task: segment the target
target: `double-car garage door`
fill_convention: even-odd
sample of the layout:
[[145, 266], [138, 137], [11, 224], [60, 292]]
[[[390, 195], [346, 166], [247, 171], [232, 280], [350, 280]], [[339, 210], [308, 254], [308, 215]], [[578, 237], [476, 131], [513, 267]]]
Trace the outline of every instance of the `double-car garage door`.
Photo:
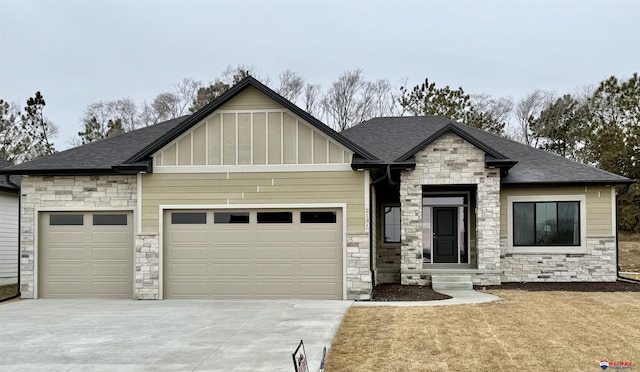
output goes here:
[[239, 210], [167, 211], [164, 216], [165, 226], [164, 247], [164, 298], [227, 297], [268, 298], [280, 298], [284, 297], [342, 299], [342, 217], [340, 211], [315, 209], [311, 210]]
[[[311, 298], [341, 299], [343, 290], [342, 235], [342, 216], [340, 210], [324, 209], [285, 209], [279, 210], [174, 210], [164, 212], [163, 247], [163, 285], [165, 298], [205, 298], [228, 297], [257, 298]], [[39, 216], [38, 259], [38, 297], [133, 297], [133, 221], [131, 212], [41, 212]]]

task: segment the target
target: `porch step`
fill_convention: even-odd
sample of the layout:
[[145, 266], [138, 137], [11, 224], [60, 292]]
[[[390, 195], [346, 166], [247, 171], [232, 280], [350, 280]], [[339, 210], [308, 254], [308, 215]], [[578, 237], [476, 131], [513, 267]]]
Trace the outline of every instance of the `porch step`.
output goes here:
[[433, 290], [443, 289], [472, 289], [473, 287], [470, 275], [441, 274], [433, 274], [431, 277], [432, 285]]

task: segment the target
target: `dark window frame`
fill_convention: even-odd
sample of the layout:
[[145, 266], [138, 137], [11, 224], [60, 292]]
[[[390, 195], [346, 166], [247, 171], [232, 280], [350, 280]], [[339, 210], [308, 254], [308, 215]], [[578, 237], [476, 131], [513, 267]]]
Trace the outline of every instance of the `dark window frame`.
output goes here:
[[[260, 212], [257, 212], [257, 224], [289, 224], [293, 223], [293, 212], [287, 211], [264, 211]], [[289, 219], [279, 219], [277, 218], [268, 220], [264, 220], [263, 217], [271, 216], [274, 217], [279, 216], [283, 216], [288, 215]]]
[[[214, 224], [250, 224], [250, 212], [214, 212]], [[224, 222], [222, 217], [229, 217]]]
[[[581, 219], [581, 202], [577, 200], [560, 200], [556, 201], [516, 201], [512, 203], [512, 231], [513, 241], [512, 243], [514, 247], [578, 247], [582, 246], [582, 226], [583, 222]], [[566, 244], [556, 243], [550, 243], [546, 242], [542, 243], [537, 243], [538, 240], [536, 224], [537, 216], [537, 204], [548, 204], [555, 203], [555, 227], [556, 241], [558, 238], [559, 233], [558, 228], [559, 212], [558, 203], [576, 204], [577, 208], [577, 222], [578, 236], [577, 243]], [[515, 210], [517, 204], [529, 204], [533, 205], [533, 244], [516, 244], [516, 238], [517, 235], [516, 230], [516, 214]]]
[[[207, 223], [207, 212], [171, 212], [171, 225], [185, 225], [189, 224], [198, 225], [202, 225]], [[195, 223], [187, 218], [188, 214], [193, 217], [196, 216], [200, 217], [204, 216], [204, 219], [197, 219]]]
[[[305, 224], [333, 224], [337, 223], [337, 213], [333, 211], [301, 211], [300, 214], [300, 223]], [[325, 217], [330, 217], [327, 219], [323, 218]], [[312, 218], [307, 218], [308, 215]]]
[[[125, 213], [116, 214], [110, 213], [94, 213], [92, 216], [92, 226], [128, 226], [128, 215]], [[112, 217], [111, 221], [105, 220], [100, 221], [96, 221], [96, 216], [99, 220], [102, 218], [107, 216]], [[124, 217], [124, 221], [121, 221], [122, 217]], [[115, 217], [115, 222], [113, 219]]]
[[[68, 213], [64, 214], [49, 214], [49, 226], [84, 226], [84, 214], [80, 213], [73, 213], [71, 214]], [[79, 221], [73, 221], [69, 222], [69, 219], [73, 219], [79, 217]], [[59, 218], [62, 220], [53, 221]]]

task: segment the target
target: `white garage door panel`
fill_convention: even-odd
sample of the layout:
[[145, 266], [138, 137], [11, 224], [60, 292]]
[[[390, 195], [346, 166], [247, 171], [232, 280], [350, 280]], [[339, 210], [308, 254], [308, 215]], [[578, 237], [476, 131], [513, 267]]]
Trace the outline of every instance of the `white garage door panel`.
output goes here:
[[63, 264], [45, 264], [50, 280], [54, 280], [58, 277], [72, 277], [74, 276], [79, 277], [83, 277], [85, 274], [85, 267], [84, 263], [72, 264], [73, 263]]
[[203, 263], [193, 263], [189, 264], [172, 264], [171, 267], [173, 275], [178, 276], [176, 277], [193, 278], [197, 277], [206, 278], [208, 271], [207, 269], [207, 265]]
[[285, 260], [290, 259], [297, 254], [296, 249], [292, 246], [288, 247], [280, 246], [280, 245], [269, 247], [271, 246], [262, 245], [257, 249], [256, 256], [257, 259], [281, 259]]
[[[56, 226], [56, 230], [50, 232], [47, 236], [47, 243], [53, 246], [56, 244], [61, 244], [63, 247], [70, 243], [78, 243], [82, 244], [85, 240], [85, 234], [81, 231], [77, 231], [77, 229], [72, 230], [64, 226]], [[44, 226], [40, 225], [40, 229]]]
[[[340, 211], [336, 211], [336, 223], [301, 223], [300, 210], [282, 210], [292, 213], [292, 223], [257, 223], [257, 210], [249, 211], [249, 223], [215, 223], [214, 211], [166, 211], [164, 217], [164, 296], [168, 298], [225, 297], [252, 298], [307, 298], [342, 299], [342, 217]], [[206, 213], [206, 224], [172, 224], [171, 212], [186, 213]], [[334, 210], [315, 209], [311, 211], [330, 211]], [[218, 212], [248, 212], [238, 210]]]
[[300, 240], [301, 242], [317, 244], [318, 243], [330, 243], [335, 244], [340, 240], [335, 229], [331, 230], [324, 229], [320, 230], [304, 230], [304, 229], [300, 231]]
[[[116, 297], [131, 298], [133, 290], [133, 231], [131, 213], [119, 212], [113, 214], [127, 214], [127, 225], [93, 225], [93, 214], [108, 214], [104, 212], [68, 212], [62, 213], [53, 212], [49, 213], [40, 213], [39, 222], [38, 261], [38, 296], [43, 297]], [[50, 217], [52, 215], [83, 215], [82, 225], [50, 225]]]
[[323, 259], [331, 261], [339, 260], [338, 253], [333, 246], [301, 246], [299, 252], [301, 259]]

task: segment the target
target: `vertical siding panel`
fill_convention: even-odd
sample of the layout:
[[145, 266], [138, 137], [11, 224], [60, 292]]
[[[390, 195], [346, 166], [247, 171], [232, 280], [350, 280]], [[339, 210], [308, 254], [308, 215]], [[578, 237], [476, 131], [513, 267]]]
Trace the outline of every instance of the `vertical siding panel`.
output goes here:
[[247, 165], [251, 164], [251, 113], [238, 113], [238, 165]]
[[220, 135], [221, 131], [220, 114], [216, 114], [210, 119], [208, 123], [208, 127], [209, 157], [209, 165], [221, 165], [221, 139]]
[[327, 139], [320, 135], [314, 132], [314, 139], [313, 143], [314, 153], [314, 164], [325, 164], [327, 161]]
[[269, 113], [268, 122], [268, 164], [281, 164], [281, 155], [282, 149], [281, 138], [282, 140], [281, 129], [282, 128], [281, 121], [282, 117], [280, 113]]
[[312, 141], [311, 143], [312, 135], [312, 131], [309, 126], [299, 122], [298, 127], [298, 164], [312, 164], [312, 156], [311, 152], [312, 148]]
[[296, 164], [296, 146], [297, 139], [296, 132], [296, 121], [291, 115], [284, 113], [283, 116], [283, 164]]
[[172, 165], [176, 165], [176, 144], [174, 144], [170, 146], [163, 152], [163, 164], [166, 165], [170, 166]]
[[193, 135], [193, 142], [192, 140], [193, 148], [193, 165], [205, 165], [207, 153], [206, 148], [206, 124], [204, 125], [200, 125], [194, 130]]
[[253, 164], [260, 165], [266, 164], [266, 113], [253, 113], [253, 122], [254, 126], [253, 135]]
[[232, 113], [230, 114], [225, 113], [223, 116], [223, 165], [236, 165], [236, 128], [235, 121], [236, 115]]
[[178, 165], [191, 165], [191, 137], [190, 133], [185, 136], [180, 140], [178, 142]]

